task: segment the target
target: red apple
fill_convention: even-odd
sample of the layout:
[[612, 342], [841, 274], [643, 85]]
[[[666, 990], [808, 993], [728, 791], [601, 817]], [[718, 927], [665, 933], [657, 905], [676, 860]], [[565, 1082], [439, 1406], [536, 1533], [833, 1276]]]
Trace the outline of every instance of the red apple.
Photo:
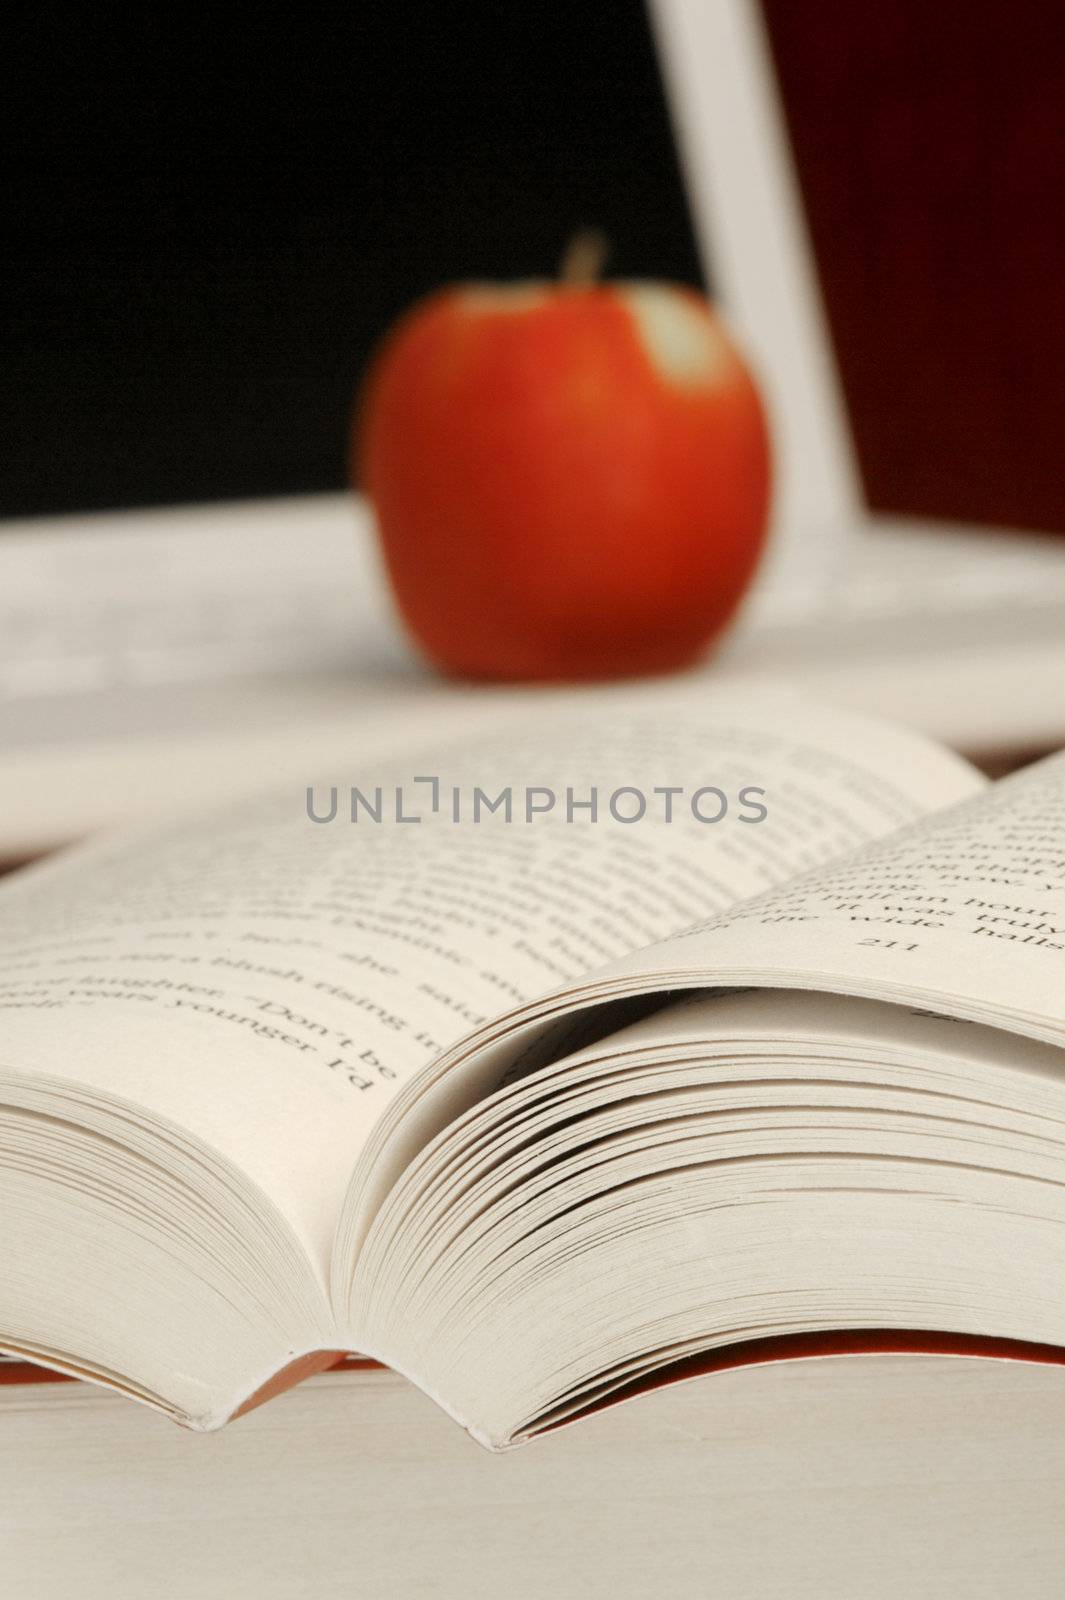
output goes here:
[[706, 300], [690, 288], [652, 283], [562, 284], [457, 286], [416, 305], [391, 333], [372, 367], [357, 414], [352, 466], [374, 505], [386, 561], [402, 616], [427, 657], [448, 672], [477, 678], [557, 680], [661, 672], [690, 663], [725, 626], [751, 579], [765, 541], [770, 475], [766, 423], [758, 392], [744, 361]]

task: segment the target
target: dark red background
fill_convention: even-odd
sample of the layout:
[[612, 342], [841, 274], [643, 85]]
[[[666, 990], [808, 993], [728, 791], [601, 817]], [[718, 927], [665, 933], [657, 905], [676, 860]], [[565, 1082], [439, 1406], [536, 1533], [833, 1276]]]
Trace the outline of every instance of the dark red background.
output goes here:
[[1065, 11], [1041, 0], [981, 5], [978, 0], [892, 0], [887, 6], [820, 0], [817, 7], [765, 0], [867, 490], [876, 507], [1065, 531]]

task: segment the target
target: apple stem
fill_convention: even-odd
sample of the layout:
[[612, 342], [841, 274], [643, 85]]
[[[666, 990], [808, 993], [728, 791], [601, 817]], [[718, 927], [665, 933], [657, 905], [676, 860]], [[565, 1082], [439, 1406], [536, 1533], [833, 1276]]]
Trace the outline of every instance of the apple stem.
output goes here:
[[568, 287], [579, 288], [592, 286], [600, 279], [610, 250], [610, 244], [604, 232], [597, 228], [585, 228], [577, 231], [568, 241], [559, 265], [559, 278], [562, 284]]

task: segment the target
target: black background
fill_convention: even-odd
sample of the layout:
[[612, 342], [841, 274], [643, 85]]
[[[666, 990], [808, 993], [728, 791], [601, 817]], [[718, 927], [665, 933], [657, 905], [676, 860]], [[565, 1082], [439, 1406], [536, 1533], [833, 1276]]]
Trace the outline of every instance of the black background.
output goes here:
[[290, 7], [73, 11], [48, 4], [8, 14], [5, 62], [9, 198], [0, 215], [5, 270], [2, 513], [10, 515], [323, 489], [343, 483], [349, 409], [356, 380], [378, 336], [411, 299], [453, 278], [550, 275], [571, 230], [595, 222], [613, 240], [612, 273], [698, 280], [699, 270], [646, 18], [639, 2], [388, 5], [375, 0], [336, 11]]

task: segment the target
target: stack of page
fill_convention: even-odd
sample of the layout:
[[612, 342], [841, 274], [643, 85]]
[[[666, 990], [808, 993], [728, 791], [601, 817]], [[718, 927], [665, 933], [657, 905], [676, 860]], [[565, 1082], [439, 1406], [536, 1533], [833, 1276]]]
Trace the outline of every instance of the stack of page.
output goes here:
[[82, 1383], [0, 1384], [0, 1535], [5, 1593], [22, 1600], [116, 1600], [351, 1600], [355, 1596], [468, 1600], [624, 1597], [893, 1600], [1059, 1599], [1065, 1547], [1059, 1492], [1065, 1469], [1065, 1401], [1060, 1370], [1038, 1364], [879, 1354], [738, 1368], [610, 1409], [542, 1444], [497, 1458], [480, 1451], [414, 1388], [382, 1369], [330, 1373], [314, 1378], [220, 1434], [189, 1436], [109, 1393]]

